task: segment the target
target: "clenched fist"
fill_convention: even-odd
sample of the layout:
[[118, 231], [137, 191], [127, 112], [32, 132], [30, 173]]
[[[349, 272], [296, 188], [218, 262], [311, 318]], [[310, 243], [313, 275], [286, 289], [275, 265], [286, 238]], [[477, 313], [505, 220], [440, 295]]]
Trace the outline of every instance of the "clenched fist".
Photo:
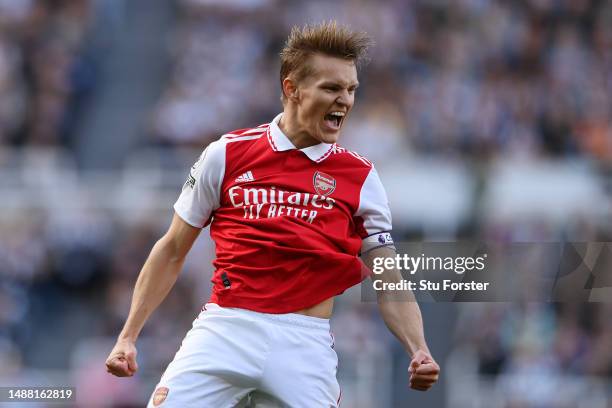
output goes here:
[[136, 360], [137, 351], [134, 342], [126, 340], [118, 340], [108, 357], [106, 363], [107, 372], [119, 377], [133, 376], [138, 369], [138, 366]]
[[439, 376], [440, 368], [430, 355], [422, 350], [418, 350], [414, 355], [407, 371], [410, 373], [410, 387], [416, 390], [423, 391], [427, 390], [438, 380]]

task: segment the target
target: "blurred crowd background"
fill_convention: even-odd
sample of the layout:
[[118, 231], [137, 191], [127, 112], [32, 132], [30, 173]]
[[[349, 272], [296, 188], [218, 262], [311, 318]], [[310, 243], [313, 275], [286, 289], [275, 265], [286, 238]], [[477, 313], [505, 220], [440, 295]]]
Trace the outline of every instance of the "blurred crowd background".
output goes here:
[[[415, 1], [147, 0], [0, 0], [0, 362], [0, 385], [74, 384], [81, 406], [142, 407], [208, 295], [214, 249], [206, 231], [198, 241], [174, 290], [145, 328], [139, 346], [140, 375], [120, 380], [106, 374], [103, 364], [128, 311], [132, 287], [149, 250], [168, 225], [187, 170], [203, 148], [226, 131], [265, 123], [281, 111], [278, 53], [291, 27], [332, 18], [369, 33], [375, 41], [370, 63], [361, 72], [356, 105], [345, 128], [342, 144], [370, 158], [379, 170], [392, 204], [395, 240], [515, 242], [610, 242], [612, 234], [612, 3], [604, 0], [419, 0]], [[359, 287], [341, 296], [332, 324], [337, 335], [344, 403], [346, 408], [421, 406], [471, 408], [612, 408], [612, 307], [609, 290], [599, 302], [551, 303], [442, 303], [422, 305], [429, 342], [443, 370], [442, 382], [426, 395], [407, 391], [407, 357], [384, 328], [374, 305], [361, 302]], [[612, 252], [602, 253], [608, 274], [612, 271]]]

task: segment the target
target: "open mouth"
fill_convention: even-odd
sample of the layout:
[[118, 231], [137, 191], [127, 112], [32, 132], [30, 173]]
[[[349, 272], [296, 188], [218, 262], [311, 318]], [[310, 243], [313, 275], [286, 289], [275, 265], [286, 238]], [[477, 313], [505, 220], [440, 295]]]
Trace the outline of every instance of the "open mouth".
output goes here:
[[345, 112], [335, 111], [329, 113], [325, 115], [324, 120], [327, 125], [331, 128], [336, 130], [340, 128], [345, 116]]

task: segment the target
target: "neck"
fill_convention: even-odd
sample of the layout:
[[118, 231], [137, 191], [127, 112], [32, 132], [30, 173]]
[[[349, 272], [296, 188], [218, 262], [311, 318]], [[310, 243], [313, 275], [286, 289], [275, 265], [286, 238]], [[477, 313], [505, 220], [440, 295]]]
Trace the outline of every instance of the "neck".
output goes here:
[[281, 118], [278, 124], [281, 130], [297, 149], [301, 149], [319, 144], [321, 142], [314, 138], [306, 131], [300, 128], [296, 117], [287, 109], [285, 109]]

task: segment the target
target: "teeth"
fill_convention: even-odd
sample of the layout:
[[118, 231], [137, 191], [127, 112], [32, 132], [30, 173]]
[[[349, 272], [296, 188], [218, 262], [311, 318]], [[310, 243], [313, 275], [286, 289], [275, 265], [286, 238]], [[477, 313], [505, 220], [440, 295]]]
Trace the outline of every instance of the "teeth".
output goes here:
[[341, 117], [344, 117], [345, 115], [345, 113], [343, 112], [333, 112], [329, 113], [329, 115]]

